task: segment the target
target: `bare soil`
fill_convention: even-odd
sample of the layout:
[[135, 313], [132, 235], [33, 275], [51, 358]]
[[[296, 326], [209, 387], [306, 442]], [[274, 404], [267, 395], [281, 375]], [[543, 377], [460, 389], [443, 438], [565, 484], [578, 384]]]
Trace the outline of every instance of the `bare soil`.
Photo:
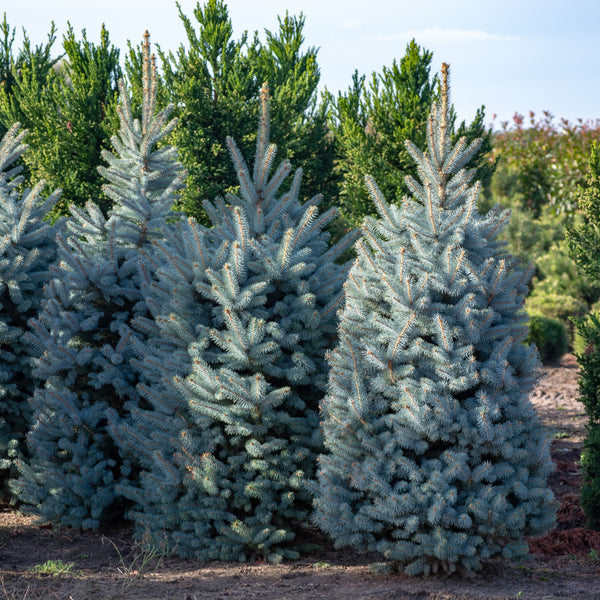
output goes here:
[[[372, 572], [370, 565], [378, 558], [334, 549], [328, 540], [315, 531], [305, 533], [310, 540], [322, 545], [322, 550], [308, 557], [281, 565], [186, 561], [177, 558], [145, 555], [132, 538], [132, 530], [125, 525], [99, 534], [70, 529], [39, 527], [30, 519], [0, 506], [0, 600], [90, 600], [121, 599], [144, 600], [258, 599], [271, 600], [365, 600], [369, 599], [436, 600], [515, 599], [526, 600], [600, 600], [600, 533], [585, 529], [585, 519], [578, 503], [581, 476], [579, 460], [585, 434], [586, 417], [582, 405], [578, 402], [577, 365], [572, 356], [567, 355], [558, 363], [547, 367], [531, 398], [542, 419], [555, 435], [552, 452], [557, 468], [549, 483], [561, 504], [556, 528], [544, 537], [530, 540], [531, 560], [520, 563], [493, 560], [471, 580], [456, 575], [411, 578], [401, 574], [383, 575]], [[66, 574], [59, 574], [57, 566], [50, 574], [36, 572], [48, 561], [59, 561], [70, 566]]]

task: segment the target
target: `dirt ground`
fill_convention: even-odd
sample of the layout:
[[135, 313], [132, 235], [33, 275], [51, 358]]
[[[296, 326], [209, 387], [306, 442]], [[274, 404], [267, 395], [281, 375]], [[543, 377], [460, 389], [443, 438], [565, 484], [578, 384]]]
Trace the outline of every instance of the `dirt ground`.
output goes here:
[[365, 600], [370, 599], [401, 600], [480, 600], [487, 599], [552, 600], [600, 600], [600, 533], [587, 530], [578, 499], [581, 478], [579, 461], [586, 420], [582, 405], [577, 400], [577, 363], [568, 354], [558, 363], [546, 368], [532, 399], [542, 418], [555, 434], [552, 451], [557, 468], [549, 483], [561, 503], [557, 528], [542, 538], [530, 539], [531, 561], [515, 564], [500, 560], [491, 562], [473, 579], [450, 576], [411, 578], [400, 574], [383, 575], [372, 572], [369, 565], [377, 558], [334, 549], [318, 532], [308, 533], [325, 548], [310, 557], [276, 566], [263, 564], [202, 563], [146, 554], [133, 542], [130, 530], [123, 527], [101, 533], [82, 532], [71, 529], [54, 529], [36, 526], [31, 519], [0, 508], [0, 600], [94, 600], [117, 599], [148, 600], [254, 599], [275, 600]]

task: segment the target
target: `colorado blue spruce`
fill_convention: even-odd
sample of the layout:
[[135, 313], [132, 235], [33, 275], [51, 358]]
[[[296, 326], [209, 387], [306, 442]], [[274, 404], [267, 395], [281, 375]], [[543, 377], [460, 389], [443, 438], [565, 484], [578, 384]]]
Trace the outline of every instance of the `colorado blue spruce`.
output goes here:
[[333, 537], [337, 546], [381, 553], [387, 563], [410, 574], [479, 569], [483, 560], [498, 555], [516, 560], [529, 552], [524, 536], [542, 534], [553, 525], [555, 506], [546, 480], [552, 469], [549, 438], [527, 397], [535, 383], [539, 364], [536, 348], [524, 345], [529, 323], [523, 309], [530, 273], [519, 268], [518, 260], [509, 255], [499, 235], [508, 222], [509, 212], [497, 208], [482, 216], [477, 206], [480, 187], [467, 167], [479, 144], [460, 141], [452, 147], [449, 120], [448, 66], [444, 65], [440, 104], [435, 102], [429, 117], [426, 153], [408, 142], [407, 147], [418, 167], [419, 177], [406, 179], [411, 194], [398, 206], [387, 204], [372, 179], [366, 180], [380, 217], [366, 219], [361, 240], [356, 245], [358, 256], [345, 285], [345, 305], [340, 315], [339, 340], [329, 357], [330, 370], [328, 392], [322, 404], [323, 427], [327, 452], [321, 456], [316, 485], [315, 522]]
[[72, 207], [66, 234], [58, 236], [59, 262], [45, 296], [42, 313], [31, 322], [30, 343], [39, 350], [34, 374], [40, 382], [33, 396], [34, 424], [26, 440], [32, 456], [29, 462], [18, 461], [20, 477], [11, 485], [24, 504], [23, 509], [37, 516], [42, 521], [93, 529], [122, 514], [122, 501], [115, 492], [115, 480], [136, 475], [129, 457], [120, 452], [107, 423], [126, 418], [138, 401], [137, 387], [138, 373], [131, 361], [133, 332], [129, 326], [133, 318], [147, 313], [142, 292], [144, 283], [139, 266], [140, 258], [153, 242], [163, 238], [184, 174], [174, 148], [162, 143], [176, 124], [168, 118], [173, 107], [156, 111], [156, 75], [147, 34], [144, 46], [144, 72], [142, 113], [140, 120], [133, 117], [129, 97], [122, 83], [119, 109], [120, 131], [112, 140], [114, 152], [103, 153], [108, 166], [99, 168], [106, 182], [104, 190], [114, 203], [106, 219], [97, 204], [90, 201], [83, 209]]
[[301, 202], [301, 169], [289, 180], [291, 167], [287, 159], [273, 170], [276, 148], [269, 141], [269, 104], [266, 86], [261, 93], [261, 111], [253, 170], [249, 169], [233, 139], [226, 141], [238, 176], [240, 192], [204, 205], [214, 227], [207, 229], [192, 221], [180, 224], [173, 236], [148, 259], [155, 265], [147, 302], [155, 312], [153, 322], [140, 318], [135, 326], [148, 337], [138, 350], [144, 380], [139, 393], [150, 406], [135, 410], [132, 424], [121, 428], [119, 435], [143, 464], [139, 485], [122, 485], [122, 492], [136, 503], [129, 515], [135, 522], [140, 536], [147, 531], [156, 542], [166, 541], [173, 553], [204, 559], [249, 560], [260, 557], [274, 562], [298, 555], [293, 548], [294, 529], [311, 511], [311, 495], [304, 481], [314, 476], [316, 457], [321, 448], [318, 408], [327, 381], [326, 351], [336, 336], [336, 312], [342, 303], [342, 287], [349, 267], [334, 262], [356, 237], [352, 234], [331, 248], [325, 227], [335, 216], [334, 209], [318, 214], [321, 195]]
[[21, 131], [19, 124], [15, 124], [5, 135], [0, 143], [0, 497], [9, 498], [6, 483], [11, 474], [13, 461], [18, 457], [25, 458], [24, 438], [31, 421], [31, 408], [29, 402], [35, 386], [32, 374], [32, 364], [30, 347], [22, 338], [28, 330], [27, 322], [40, 311], [42, 291], [50, 276], [50, 268], [56, 257], [56, 247], [54, 236], [60, 225], [52, 227], [47, 216], [61, 195], [58, 190], [45, 199], [43, 192], [44, 182], [39, 182], [31, 188], [20, 189], [23, 183], [22, 168], [16, 164], [28, 147], [24, 142], [27, 132]]

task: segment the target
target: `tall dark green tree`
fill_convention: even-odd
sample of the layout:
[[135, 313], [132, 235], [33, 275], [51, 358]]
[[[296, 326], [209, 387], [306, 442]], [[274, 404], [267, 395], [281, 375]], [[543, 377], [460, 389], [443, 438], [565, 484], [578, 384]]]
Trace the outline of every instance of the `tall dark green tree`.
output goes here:
[[204, 7], [198, 3], [194, 13], [198, 26], [197, 31], [192, 21], [177, 4], [180, 17], [185, 29], [188, 47], [180, 46], [176, 53], [161, 54], [166, 86], [176, 107], [179, 123], [173, 135], [173, 143], [178, 147], [181, 159], [188, 171], [187, 186], [180, 203], [180, 209], [202, 222], [206, 220], [202, 206], [203, 200], [221, 196], [235, 184], [235, 175], [229, 161], [224, 141], [227, 135], [233, 134], [245, 149], [252, 137], [256, 115], [255, 99], [258, 88], [255, 62], [251, 61], [248, 54], [256, 55], [258, 42], [255, 40], [249, 44], [245, 32], [239, 40], [233, 40], [233, 28], [226, 5], [220, 0], [210, 0]]
[[46, 43], [33, 47], [30, 39], [25, 30], [22, 46], [16, 54], [14, 46], [15, 28], [11, 28], [4, 13], [3, 21], [0, 25], [0, 132], [3, 136], [13, 124], [18, 122], [22, 124], [27, 122], [27, 116], [20, 104], [21, 89], [29, 90], [33, 93], [44, 86], [49, 73], [60, 57], [53, 57], [52, 51], [56, 38], [56, 28], [53, 22], [48, 34]]
[[[368, 86], [364, 76], [355, 71], [350, 88], [335, 99], [331, 94], [327, 94], [330, 105], [330, 123], [335, 137], [336, 169], [340, 184], [340, 203], [344, 217], [353, 225], [360, 226], [365, 215], [376, 215], [376, 209], [364, 184], [364, 178], [368, 173], [375, 178], [386, 197], [400, 200], [407, 191], [404, 177], [417, 175], [416, 166], [405, 146], [405, 141], [410, 140], [418, 147], [424, 149], [426, 145], [427, 118], [432, 104], [438, 97], [438, 76], [431, 74], [432, 52], [421, 48], [413, 39], [407, 46], [405, 54], [399, 61], [394, 60], [391, 67], [384, 67], [381, 74], [373, 72]], [[454, 139], [464, 136], [469, 140], [484, 138], [473, 165], [479, 170], [478, 177], [485, 183], [491, 175], [490, 164], [487, 157], [491, 148], [491, 138], [483, 124], [484, 112], [481, 107], [470, 126], [463, 122], [457, 129]], [[455, 119], [452, 113], [449, 119], [453, 125]]]
[[[600, 316], [597, 312], [575, 320], [575, 324], [586, 345], [585, 351], [576, 357], [581, 369], [581, 377], [579, 381], [580, 398], [584, 405], [589, 419], [589, 424], [582, 457], [584, 480], [581, 491], [581, 503], [590, 527], [600, 530]], [[580, 271], [593, 281], [600, 282], [600, 146], [594, 143], [589, 157], [587, 183], [579, 191], [578, 203], [583, 215], [583, 223], [576, 227], [570, 227], [567, 231], [567, 241], [570, 255], [575, 261]]]
[[73, 29], [71, 25], [63, 39], [64, 54], [59, 62], [50, 58], [50, 49], [54, 38], [49, 36], [49, 43], [32, 51], [28, 39], [18, 61], [12, 63], [10, 89], [3, 87], [0, 91], [0, 121], [6, 126], [18, 120], [29, 132], [30, 151], [24, 158], [30, 176], [36, 180], [44, 180], [48, 189], [60, 188], [64, 192], [54, 212], [66, 214], [70, 205], [83, 206], [89, 199], [97, 202], [106, 214], [111, 203], [102, 191], [102, 181], [96, 167], [102, 162], [101, 151], [110, 147], [110, 137], [118, 127], [116, 112], [117, 83], [121, 76], [119, 61], [119, 50], [111, 44], [107, 30], [102, 26], [99, 45], [89, 41], [85, 29], [78, 40]]
[[303, 169], [303, 196], [305, 200], [318, 193], [324, 196], [324, 206], [331, 207], [336, 199], [337, 187], [331, 175], [334, 157], [332, 141], [328, 131], [326, 103], [318, 103], [316, 92], [320, 79], [320, 71], [317, 61], [317, 48], [309, 47], [303, 51], [305, 18], [301, 13], [297, 18], [286, 13], [284, 18], [279, 17], [279, 30], [274, 32], [266, 30], [266, 42], [261, 48], [261, 59], [259, 63], [259, 81], [267, 83], [272, 91], [271, 108], [271, 138], [277, 145], [281, 155]]
[[251, 40], [245, 32], [237, 41], [233, 36], [233, 26], [224, 0], [209, 0], [203, 5], [197, 4], [194, 14], [196, 24], [178, 8], [185, 29], [188, 47], [180, 46], [176, 53], [162, 54], [165, 83], [171, 101], [176, 103], [179, 122], [173, 140], [189, 173], [187, 185], [179, 208], [207, 225], [208, 220], [202, 206], [202, 201], [223, 195], [238, 188], [235, 170], [230, 164], [224, 140], [229, 136], [234, 137], [245, 155], [251, 152], [256, 140], [255, 122], [258, 117], [259, 91], [262, 84], [267, 83], [272, 91], [272, 138], [283, 156], [304, 167], [306, 185], [303, 192], [306, 199], [323, 190], [322, 185], [328, 178], [332, 155], [326, 136], [325, 112], [316, 106], [316, 90], [319, 79], [315, 48], [302, 49], [304, 17], [285, 16], [279, 20], [279, 30], [275, 32], [266, 31], [266, 43], [260, 43], [256, 32]]

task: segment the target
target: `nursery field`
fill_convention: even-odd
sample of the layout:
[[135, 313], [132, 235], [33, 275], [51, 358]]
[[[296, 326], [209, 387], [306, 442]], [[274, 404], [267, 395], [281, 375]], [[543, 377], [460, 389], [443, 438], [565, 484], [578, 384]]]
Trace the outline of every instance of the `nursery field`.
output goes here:
[[400, 574], [384, 575], [372, 572], [370, 565], [377, 560], [377, 556], [359, 555], [347, 550], [336, 550], [316, 531], [304, 531], [305, 542], [320, 545], [320, 550], [299, 560], [277, 565], [263, 564], [205, 563], [166, 557], [160, 548], [145, 551], [133, 541], [130, 528], [123, 526], [99, 533], [82, 532], [73, 529], [38, 527], [31, 519], [12, 512], [6, 506], [0, 513], [0, 600], [52, 600], [115, 599], [164, 600], [236, 599], [353, 600], [377, 598], [411, 600], [552, 599], [589, 600], [600, 599], [600, 533], [587, 530], [578, 499], [581, 476], [578, 461], [585, 433], [586, 418], [582, 406], [577, 400], [577, 365], [571, 355], [566, 355], [557, 363], [546, 367], [532, 398], [544, 422], [554, 432], [553, 457], [557, 467], [549, 482], [561, 505], [556, 529], [541, 538], [530, 540], [532, 560], [514, 564], [499, 560], [491, 562], [473, 579], [450, 576], [411, 578]]

